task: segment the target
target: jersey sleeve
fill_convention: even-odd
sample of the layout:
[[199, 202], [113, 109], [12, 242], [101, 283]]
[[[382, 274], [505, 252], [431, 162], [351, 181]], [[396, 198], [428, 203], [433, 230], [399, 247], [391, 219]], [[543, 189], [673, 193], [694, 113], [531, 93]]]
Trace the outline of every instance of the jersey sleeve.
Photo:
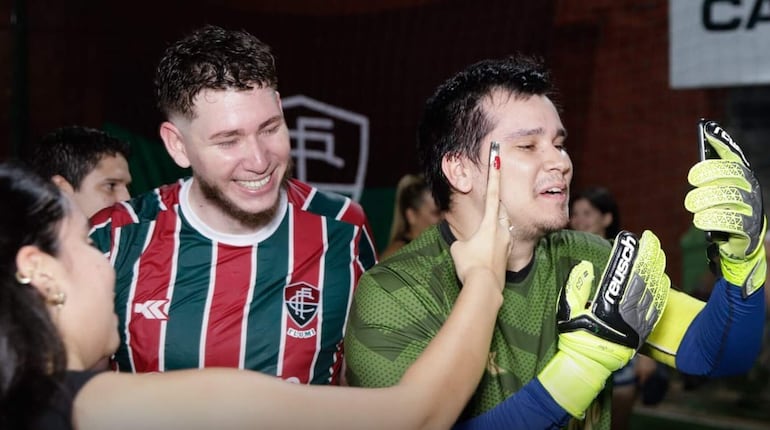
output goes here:
[[358, 240], [358, 258], [363, 270], [367, 270], [372, 267], [378, 262], [378, 258], [373, 234], [370, 225], [366, 219], [361, 227], [361, 231]]
[[95, 247], [103, 253], [109, 258], [112, 247], [112, 216], [115, 209], [114, 207], [109, 207], [101, 210], [94, 214], [90, 220], [91, 226], [92, 226], [89, 235]]
[[401, 275], [381, 266], [377, 266], [361, 277], [351, 310], [345, 340], [347, 367], [347, 380], [350, 385], [366, 387], [385, 387], [397, 384], [407, 369], [425, 349], [445, 320], [445, 316], [433, 312], [424, 304], [432, 301], [426, 295], [421, 297], [418, 289], [405, 282]]
[[119, 202], [112, 206], [102, 209], [92, 216], [90, 220], [91, 226], [89, 236], [95, 247], [101, 251], [112, 263], [116, 270], [122, 264], [121, 259], [114, 255], [122, 244], [131, 243], [132, 238], [120, 233], [125, 230], [126, 226], [138, 223], [139, 221], [133, 206], [126, 202]]
[[351, 201], [349, 205], [345, 209], [341, 217], [341, 220], [358, 226], [360, 229], [359, 235], [357, 239], [358, 261], [363, 271], [367, 270], [376, 264], [378, 259], [377, 256], [373, 233], [363, 208], [358, 204]]
[[739, 288], [720, 278], [716, 282], [708, 302], [704, 303], [681, 292], [671, 291], [668, 303], [659, 323], [648, 339], [642, 351], [656, 359], [689, 374], [712, 376], [723, 376], [743, 373], [749, 370], [760, 350], [763, 324], [765, 315], [764, 287], [751, 296], [744, 299]]

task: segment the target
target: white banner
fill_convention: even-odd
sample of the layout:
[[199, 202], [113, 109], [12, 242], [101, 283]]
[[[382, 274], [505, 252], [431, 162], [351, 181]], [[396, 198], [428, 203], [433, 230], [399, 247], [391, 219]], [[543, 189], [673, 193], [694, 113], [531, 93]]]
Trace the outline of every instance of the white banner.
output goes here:
[[698, 88], [766, 84], [770, 83], [770, 0], [669, 0], [670, 62], [670, 80], [672, 88]]

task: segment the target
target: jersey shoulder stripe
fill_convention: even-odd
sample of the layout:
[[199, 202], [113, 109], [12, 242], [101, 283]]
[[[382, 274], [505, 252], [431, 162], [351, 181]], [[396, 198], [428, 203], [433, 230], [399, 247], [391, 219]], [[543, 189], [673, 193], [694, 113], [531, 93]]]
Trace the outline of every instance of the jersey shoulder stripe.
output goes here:
[[109, 222], [112, 228], [120, 228], [127, 224], [154, 221], [157, 217], [159, 212], [167, 210], [174, 207], [179, 201], [179, 193], [182, 181], [162, 186], [137, 196], [125, 202], [121, 202], [97, 212], [91, 219], [92, 225], [97, 226]]
[[144, 243], [148, 224], [155, 222], [162, 213], [173, 211], [178, 202], [182, 181], [165, 185], [135, 197], [125, 202], [121, 202], [97, 212], [91, 219], [92, 228], [90, 235], [96, 247], [115, 262], [115, 258], [111, 255], [115, 247], [119, 249], [125, 245]]
[[290, 179], [286, 186], [288, 201], [293, 205], [301, 210], [327, 219], [329, 225], [340, 222], [360, 227], [356, 240], [357, 246], [356, 252], [358, 256], [361, 272], [373, 266], [377, 261], [376, 245], [373, 240], [374, 236], [364, 211], [360, 205], [349, 198], [339, 194], [320, 190], [296, 179]]
[[325, 217], [336, 220], [341, 220], [356, 225], [361, 226], [365, 224], [366, 218], [363, 210], [361, 206], [345, 196], [335, 193], [323, 191], [295, 179], [290, 179], [287, 185], [287, 194], [290, 202], [303, 210]]

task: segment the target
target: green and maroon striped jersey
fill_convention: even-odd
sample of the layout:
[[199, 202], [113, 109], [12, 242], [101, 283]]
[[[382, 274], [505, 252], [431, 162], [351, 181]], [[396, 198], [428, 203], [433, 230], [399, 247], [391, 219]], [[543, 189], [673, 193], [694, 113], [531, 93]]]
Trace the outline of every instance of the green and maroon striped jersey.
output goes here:
[[222, 366], [256, 370], [295, 382], [321, 384], [337, 382], [342, 362], [342, 339], [354, 289], [361, 274], [377, 261], [372, 235], [362, 208], [347, 197], [320, 191], [296, 180], [290, 180], [281, 193], [279, 215], [268, 225], [251, 235], [228, 235], [213, 230], [203, 223], [190, 208], [187, 197], [191, 179], [159, 188], [96, 214], [93, 218], [92, 240], [108, 256], [116, 271], [115, 310], [118, 316], [121, 342], [116, 358], [119, 369], [138, 372]]
[[[350, 316], [345, 340], [348, 382], [354, 386], [379, 387], [395, 385], [407, 369], [423, 351], [447, 319], [460, 291], [460, 287], [448, 246], [454, 239], [446, 223], [428, 230], [396, 254], [367, 271], [360, 279]], [[503, 298], [490, 348], [488, 364], [478, 387], [462, 415], [461, 420], [477, 416], [492, 408], [520, 389], [537, 375], [557, 351], [556, 313], [558, 296], [574, 264], [581, 260], [590, 260], [598, 273], [602, 273], [610, 252], [609, 243], [597, 236], [566, 230], [547, 235], [541, 240], [530, 265], [519, 273], [507, 272]], [[609, 429], [611, 389], [605, 388], [586, 413], [586, 421], [572, 420], [569, 428]]]

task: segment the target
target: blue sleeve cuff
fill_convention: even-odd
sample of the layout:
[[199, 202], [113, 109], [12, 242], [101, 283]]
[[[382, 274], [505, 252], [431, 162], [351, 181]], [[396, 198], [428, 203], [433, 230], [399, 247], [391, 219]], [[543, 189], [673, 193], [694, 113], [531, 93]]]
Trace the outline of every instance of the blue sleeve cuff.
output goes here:
[[765, 313], [765, 295], [763, 287], [747, 298], [743, 299], [741, 288], [730, 284], [721, 277], [715, 284], [714, 289], [704, 309], [697, 315], [686, 332], [678, 349], [676, 360], [676, 367], [683, 372], [694, 375], [723, 376], [745, 373], [751, 368], [759, 353], [761, 346]]
[[487, 430], [520, 429], [559, 429], [567, 425], [570, 415], [560, 406], [556, 402], [545, 389], [536, 377], [520, 390], [510, 396], [504, 401], [483, 414], [458, 424], [452, 428], [456, 430], [471, 430], [482, 429]]

